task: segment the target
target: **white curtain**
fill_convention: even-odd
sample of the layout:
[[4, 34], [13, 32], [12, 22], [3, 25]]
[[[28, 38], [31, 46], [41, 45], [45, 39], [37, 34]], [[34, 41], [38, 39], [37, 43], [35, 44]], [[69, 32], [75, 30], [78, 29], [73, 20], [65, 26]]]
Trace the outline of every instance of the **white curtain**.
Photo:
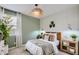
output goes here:
[[0, 7], [0, 20], [4, 14], [4, 8]]
[[22, 46], [22, 29], [21, 18], [21, 14], [19, 13], [17, 13], [17, 24], [16, 37], [16, 47], [18, 47]]

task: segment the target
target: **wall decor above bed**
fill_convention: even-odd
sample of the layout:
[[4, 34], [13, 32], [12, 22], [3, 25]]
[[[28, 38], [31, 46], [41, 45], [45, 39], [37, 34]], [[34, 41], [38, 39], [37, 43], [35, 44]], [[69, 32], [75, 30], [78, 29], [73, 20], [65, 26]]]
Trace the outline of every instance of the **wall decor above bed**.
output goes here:
[[53, 27], [54, 29], [55, 25], [54, 21], [51, 21], [49, 25], [50, 29], [51, 28]]

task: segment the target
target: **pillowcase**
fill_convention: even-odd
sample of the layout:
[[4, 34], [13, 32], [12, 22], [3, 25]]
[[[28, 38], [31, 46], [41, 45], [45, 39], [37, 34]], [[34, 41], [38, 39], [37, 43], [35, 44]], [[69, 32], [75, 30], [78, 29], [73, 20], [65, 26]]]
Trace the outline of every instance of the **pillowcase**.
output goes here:
[[48, 34], [47, 34], [44, 35], [44, 40], [47, 40], [48, 42], [49, 36]]
[[55, 40], [55, 36], [53, 35], [49, 35], [49, 41], [54, 41]]
[[53, 36], [52, 35], [54, 36], [54, 40], [57, 40], [57, 33], [50, 33], [49, 35]]

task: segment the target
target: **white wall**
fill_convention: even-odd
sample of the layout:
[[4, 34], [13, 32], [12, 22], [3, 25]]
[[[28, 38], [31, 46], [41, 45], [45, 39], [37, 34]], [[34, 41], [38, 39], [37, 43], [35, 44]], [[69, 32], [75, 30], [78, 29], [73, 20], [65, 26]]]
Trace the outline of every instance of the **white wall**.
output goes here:
[[[46, 31], [61, 31], [68, 30], [67, 26], [69, 25], [67, 24], [71, 24], [72, 25], [72, 29], [75, 30], [79, 30], [78, 24], [79, 26], [78, 22], [79, 24], [79, 9], [77, 5], [76, 7], [70, 8], [66, 10], [64, 10], [60, 12], [53, 15], [51, 15], [47, 17], [40, 20], [40, 28]], [[50, 21], [52, 21], [53, 20], [55, 22], [56, 26], [53, 30], [53, 27], [51, 30], [49, 27]]]

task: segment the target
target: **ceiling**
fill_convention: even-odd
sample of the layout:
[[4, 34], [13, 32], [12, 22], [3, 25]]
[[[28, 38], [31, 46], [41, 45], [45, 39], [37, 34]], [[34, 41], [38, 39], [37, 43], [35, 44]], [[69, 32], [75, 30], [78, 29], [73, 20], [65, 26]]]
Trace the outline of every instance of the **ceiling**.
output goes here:
[[[43, 18], [48, 16], [54, 14], [63, 10], [65, 10], [69, 8], [77, 6], [78, 5], [72, 4], [39, 4], [38, 8], [39, 6], [43, 11], [43, 16], [39, 17], [36, 18]], [[8, 9], [15, 11], [17, 11], [29, 16], [33, 16], [31, 14], [32, 9], [35, 7], [34, 4], [1, 4], [0, 6], [1, 6]]]

